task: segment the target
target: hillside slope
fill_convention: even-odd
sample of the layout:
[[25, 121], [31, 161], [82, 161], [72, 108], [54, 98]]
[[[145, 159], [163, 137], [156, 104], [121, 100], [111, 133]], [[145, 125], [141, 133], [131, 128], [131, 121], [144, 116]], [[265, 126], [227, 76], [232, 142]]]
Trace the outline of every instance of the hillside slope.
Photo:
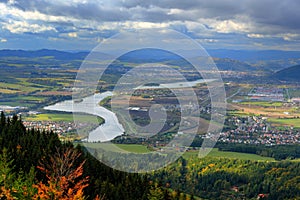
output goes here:
[[295, 65], [297, 66], [293, 66], [282, 70], [275, 73], [273, 76], [275, 78], [282, 81], [296, 82], [300, 82], [300, 65]]

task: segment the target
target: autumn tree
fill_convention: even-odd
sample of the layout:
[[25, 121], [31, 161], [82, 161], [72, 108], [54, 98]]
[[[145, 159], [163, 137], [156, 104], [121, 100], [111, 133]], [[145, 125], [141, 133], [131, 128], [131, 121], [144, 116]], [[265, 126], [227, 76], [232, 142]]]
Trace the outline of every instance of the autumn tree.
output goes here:
[[82, 177], [84, 161], [80, 163], [75, 163], [81, 154], [75, 149], [70, 147], [63, 150], [57, 149], [57, 151], [54, 155], [50, 155], [48, 159], [44, 158], [38, 167], [42, 172], [44, 172], [47, 180], [46, 183], [40, 182], [35, 186], [38, 190], [37, 196], [36, 194], [34, 199], [49, 199], [72, 200], [80, 200], [85, 199], [83, 193], [83, 189], [88, 186], [88, 177]]

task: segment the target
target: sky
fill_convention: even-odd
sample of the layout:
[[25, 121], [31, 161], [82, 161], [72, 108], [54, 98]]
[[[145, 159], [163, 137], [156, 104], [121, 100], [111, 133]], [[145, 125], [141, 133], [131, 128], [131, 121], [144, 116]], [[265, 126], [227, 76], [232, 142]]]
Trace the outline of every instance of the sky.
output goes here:
[[0, 0], [0, 49], [23, 49], [28, 50], [43, 49], [74, 50], [90, 50], [99, 44], [103, 40], [123, 31], [154, 28], [173, 29], [185, 34], [199, 42], [204, 47], [210, 49], [284, 50], [300, 50], [300, 0], [294, 0], [95, 0], [91, 1], [85, 0]]

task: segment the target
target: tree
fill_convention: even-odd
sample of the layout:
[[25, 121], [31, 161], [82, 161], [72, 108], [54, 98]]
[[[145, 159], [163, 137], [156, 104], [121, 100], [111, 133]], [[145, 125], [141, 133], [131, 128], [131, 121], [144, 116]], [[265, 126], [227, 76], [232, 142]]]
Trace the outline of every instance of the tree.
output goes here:
[[155, 184], [154, 187], [153, 185], [149, 191], [149, 195], [148, 193], [147, 198], [149, 200], [161, 200], [165, 199], [164, 196], [165, 196], [163, 190]]
[[14, 197], [12, 195], [12, 190], [11, 186], [14, 178], [14, 173], [13, 175], [11, 167], [13, 161], [8, 159], [7, 151], [4, 149], [2, 153], [3, 154], [0, 154], [0, 194], [0, 198], [14, 199]]
[[34, 184], [35, 173], [33, 167], [28, 174], [25, 174], [21, 171], [17, 174], [13, 172], [14, 166], [13, 164], [13, 160], [8, 156], [7, 151], [5, 148], [2, 153], [1, 155], [0, 153], [0, 199], [3, 199], [2, 198], [11, 200], [14, 199], [31, 199], [36, 193], [36, 189], [31, 186]]
[[40, 182], [34, 186], [38, 189], [38, 193], [33, 197], [36, 199], [50, 199], [73, 200], [80, 200], [85, 199], [83, 193], [83, 189], [88, 186], [88, 177], [82, 177], [84, 161], [76, 165], [76, 160], [80, 157], [81, 153], [79, 153], [75, 148], [69, 147], [68, 149], [62, 150], [57, 149], [57, 152], [49, 157], [49, 161], [43, 160], [38, 167], [41, 171], [45, 173], [47, 179], [47, 183]]

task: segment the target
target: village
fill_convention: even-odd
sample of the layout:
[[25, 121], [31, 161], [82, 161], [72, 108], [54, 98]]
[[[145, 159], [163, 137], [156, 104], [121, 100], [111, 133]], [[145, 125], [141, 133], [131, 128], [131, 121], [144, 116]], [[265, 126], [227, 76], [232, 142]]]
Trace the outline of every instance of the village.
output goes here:
[[258, 117], [254, 116], [250, 117], [237, 117], [235, 116], [228, 119], [228, 123], [234, 128], [221, 133], [220, 136], [219, 141], [223, 142], [232, 143], [255, 144], [260, 144], [268, 146], [277, 145], [296, 144], [300, 144], [300, 131], [291, 127], [287, 127], [283, 129], [276, 128], [271, 126], [267, 121], [267, 117]]

